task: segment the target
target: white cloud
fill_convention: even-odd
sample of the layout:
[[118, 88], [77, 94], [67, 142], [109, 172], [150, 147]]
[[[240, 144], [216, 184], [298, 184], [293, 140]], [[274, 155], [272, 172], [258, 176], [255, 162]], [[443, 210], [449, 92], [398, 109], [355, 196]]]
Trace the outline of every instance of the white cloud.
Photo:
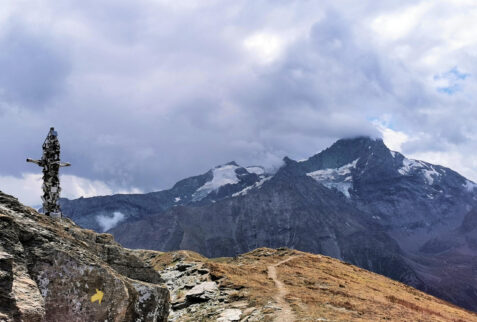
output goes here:
[[387, 147], [393, 151], [402, 152], [402, 146], [404, 143], [409, 141], [409, 136], [403, 132], [394, 130], [390, 128], [385, 126], [382, 122], [376, 120], [373, 123], [376, 127], [382, 134], [382, 138]]
[[[0, 176], [0, 190], [16, 197], [23, 203], [27, 205], [36, 207], [41, 205], [42, 185], [42, 174], [24, 173], [20, 177], [8, 176]], [[114, 189], [105, 183], [98, 180], [91, 180], [72, 175], [61, 175], [60, 180], [62, 189], [61, 196], [66, 198], [73, 199], [81, 197], [90, 197], [100, 195], [109, 195], [115, 193], [141, 193], [142, 191], [136, 188], [129, 190]]]
[[274, 61], [279, 58], [283, 51], [285, 44], [285, 40], [278, 35], [268, 32], [257, 32], [247, 37], [244, 41], [244, 47], [254, 55], [260, 62], [265, 63], [270, 63]]
[[101, 227], [103, 232], [105, 232], [114, 227], [120, 222], [125, 219], [125, 215], [120, 212], [117, 211], [112, 214], [112, 216], [106, 215], [97, 215], [96, 219], [98, 223]]
[[392, 40], [397, 40], [410, 34], [422, 20], [422, 16], [426, 14], [433, 6], [431, 2], [421, 2], [408, 7], [400, 8], [394, 12], [382, 14], [372, 20], [372, 29], [381, 37], [387, 41]]
[[42, 188], [42, 175], [38, 174], [26, 173], [20, 177], [8, 176], [0, 176], [0, 190], [5, 193], [12, 195], [19, 198], [20, 202], [33, 207], [40, 206], [42, 201], [41, 202]]
[[113, 190], [106, 184], [98, 180], [91, 180], [79, 177], [72, 175], [63, 175], [60, 177], [62, 189], [62, 196], [68, 198], [88, 197], [100, 195], [108, 195], [113, 193]]

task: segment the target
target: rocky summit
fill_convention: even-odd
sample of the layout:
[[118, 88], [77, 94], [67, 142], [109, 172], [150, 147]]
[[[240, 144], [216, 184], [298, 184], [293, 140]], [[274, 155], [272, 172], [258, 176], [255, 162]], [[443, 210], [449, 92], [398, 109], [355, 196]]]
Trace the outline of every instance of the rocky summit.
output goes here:
[[0, 321], [50, 322], [79, 321], [167, 321], [169, 309], [169, 293], [158, 272], [136, 256], [133, 251], [125, 249], [115, 242], [110, 234], [100, 234], [79, 227], [68, 219], [53, 219], [22, 205], [14, 198], [0, 192]]
[[333, 257], [402, 282], [466, 308], [477, 311], [477, 250], [475, 238], [477, 199], [476, 184], [448, 168], [409, 158], [387, 148], [381, 139], [360, 137], [339, 140], [328, 148], [301, 162], [285, 157], [283, 166], [274, 173], [267, 173], [259, 166], [244, 167], [232, 162], [218, 166], [203, 174], [181, 180], [170, 189], [146, 194], [108, 196], [61, 201], [64, 213], [84, 227], [112, 233], [120, 244], [127, 247], [169, 251], [183, 249], [192, 250], [209, 257], [234, 256], [261, 247], [285, 247]]

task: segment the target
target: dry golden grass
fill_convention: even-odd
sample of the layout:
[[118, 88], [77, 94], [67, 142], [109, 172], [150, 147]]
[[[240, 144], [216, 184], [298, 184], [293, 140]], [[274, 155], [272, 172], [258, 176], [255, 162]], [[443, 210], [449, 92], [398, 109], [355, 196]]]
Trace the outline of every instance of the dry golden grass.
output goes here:
[[203, 262], [207, 261], [207, 258], [195, 252], [191, 251], [159, 252], [161, 251], [145, 250], [135, 250], [135, 255], [148, 263], [157, 270], [161, 270], [175, 263], [180, 260], [186, 261], [197, 262]]
[[[274, 283], [267, 275], [267, 266], [277, 263], [291, 256], [296, 257], [276, 267], [278, 279], [284, 283], [288, 292], [285, 298], [292, 308], [298, 320], [311, 321], [323, 318], [335, 321], [375, 321], [379, 320], [410, 321], [477, 321], [477, 314], [467, 311], [408, 286], [379, 275], [329, 257], [285, 249], [276, 250], [261, 248], [236, 258], [207, 259], [194, 252], [182, 252], [181, 256], [188, 256], [190, 260], [204, 263], [209, 269], [213, 278], [219, 280], [222, 286], [237, 289], [236, 298], [248, 301], [250, 307], [262, 307], [273, 301], [273, 297], [277, 290]], [[157, 268], [167, 266], [177, 252], [173, 253], [158, 253], [154, 258]], [[273, 316], [274, 310], [272, 309], [267, 319]]]

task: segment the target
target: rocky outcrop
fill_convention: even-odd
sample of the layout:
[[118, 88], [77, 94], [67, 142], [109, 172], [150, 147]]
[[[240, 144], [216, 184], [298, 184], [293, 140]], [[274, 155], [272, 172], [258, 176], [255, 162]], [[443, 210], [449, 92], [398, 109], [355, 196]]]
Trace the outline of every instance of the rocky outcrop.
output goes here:
[[[167, 321], [169, 306], [169, 292], [163, 284], [160, 275], [131, 251], [123, 248], [113, 240], [112, 235], [100, 234], [80, 228], [68, 219], [55, 219], [39, 214], [32, 209], [21, 205], [15, 198], [0, 193], [0, 321], [52, 321]], [[96, 300], [91, 299], [96, 293]]]
[[225, 282], [226, 280], [211, 273], [207, 265], [207, 259], [193, 252], [185, 251], [166, 253], [138, 249], [137, 254], [152, 264], [158, 259], [165, 264], [155, 266], [160, 273], [171, 293], [171, 308], [168, 322], [222, 321], [223, 322], [240, 321], [257, 322], [266, 320], [263, 312], [266, 307], [250, 307], [249, 303], [240, 295], [238, 290], [243, 286], [235, 287]]

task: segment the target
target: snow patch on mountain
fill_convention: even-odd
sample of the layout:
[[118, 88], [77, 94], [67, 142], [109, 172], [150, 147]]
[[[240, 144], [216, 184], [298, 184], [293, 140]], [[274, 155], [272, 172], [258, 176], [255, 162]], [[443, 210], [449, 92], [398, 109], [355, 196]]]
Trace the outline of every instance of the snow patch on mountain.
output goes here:
[[306, 174], [318, 182], [330, 189], [335, 189], [339, 191], [344, 194], [348, 198], [350, 198], [349, 190], [353, 188], [353, 178], [351, 172], [352, 169], [356, 167], [359, 158], [352, 162], [343, 166], [339, 168], [324, 169], [311, 172]]
[[350, 195], [349, 190], [353, 187], [352, 182], [336, 182], [338, 183], [332, 182], [321, 182], [323, 185], [330, 189], [335, 189], [342, 193], [348, 198], [350, 198]]
[[263, 177], [263, 178], [252, 185], [249, 186], [240, 191], [233, 194], [232, 193], [232, 197], [235, 197], [245, 195], [251, 190], [255, 188], [260, 188], [264, 183], [272, 178], [272, 176], [268, 176], [270, 177]]
[[464, 183], [464, 187], [468, 190], [466, 191], [472, 192], [477, 186], [477, 184], [469, 180], [466, 180], [465, 185]]
[[422, 169], [425, 165], [422, 161], [404, 158], [402, 162], [402, 167], [399, 169], [398, 170], [399, 173], [403, 175], [410, 175], [410, 174], [418, 169]]
[[422, 174], [426, 183], [430, 185], [434, 184], [434, 180], [439, 178], [441, 175], [434, 167], [434, 166], [422, 161], [404, 158], [403, 161], [402, 167], [397, 170], [402, 175], [411, 175], [417, 172]]
[[234, 184], [239, 183], [239, 179], [235, 171], [239, 166], [232, 164], [228, 164], [221, 166], [217, 167], [212, 170], [213, 174], [213, 178], [202, 186], [196, 190], [196, 191], [192, 196], [194, 201], [201, 200], [213, 191], [217, 191], [219, 188], [228, 184]]
[[251, 166], [244, 168], [250, 173], [254, 173], [258, 175], [263, 175], [265, 172], [263, 168], [259, 166]]
[[435, 170], [434, 167], [430, 166], [430, 169], [426, 169], [422, 170], [422, 172], [426, 181], [428, 185], [432, 185], [434, 183], [434, 179], [440, 176], [440, 173]]

